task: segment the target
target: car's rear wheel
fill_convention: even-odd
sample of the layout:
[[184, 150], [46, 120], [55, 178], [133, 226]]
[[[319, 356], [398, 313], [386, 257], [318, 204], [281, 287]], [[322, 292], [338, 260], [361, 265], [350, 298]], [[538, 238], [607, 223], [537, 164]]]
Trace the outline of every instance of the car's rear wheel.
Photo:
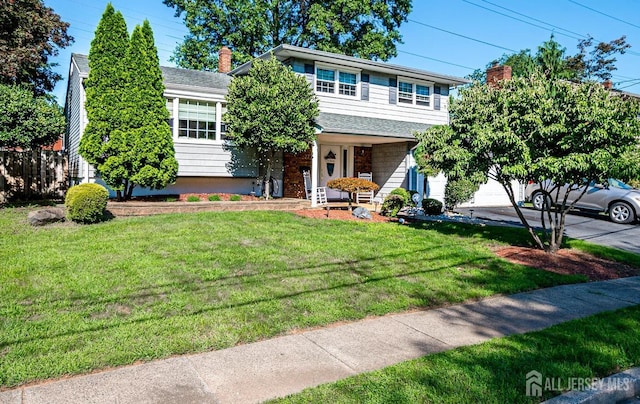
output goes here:
[[542, 210], [544, 207], [545, 203], [545, 199], [547, 200], [547, 204], [550, 205], [551, 201], [549, 197], [549, 196], [544, 193], [539, 191], [540, 192], [535, 192], [532, 197], [532, 202], [534, 209], [538, 210]]
[[624, 202], [616, 202], [610, 206], [609, 213], [610, 218], [613, 222], [618, 223], [625, 224], [633, 222], [635, 219], [635, 213], [632, 207], [628, 204]]

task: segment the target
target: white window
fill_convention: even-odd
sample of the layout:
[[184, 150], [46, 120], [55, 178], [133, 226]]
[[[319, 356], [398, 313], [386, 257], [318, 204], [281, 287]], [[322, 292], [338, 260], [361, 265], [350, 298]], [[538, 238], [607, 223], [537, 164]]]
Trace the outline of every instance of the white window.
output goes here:
[[339, 93], [342, 95], [346, 95], [356, 97], [356, 87], [357, 79], [356, 74], [344, 72], [339, 72]]
[[398, 83], [398, 96], [399, 102], [413, 104], [413, 85], [414, 84], [400, 81]]
[[358, 77], [357, 73], [318, 67], [316, 69], [316, 91], [322, 93], [337, 94], [350, 97], [357, 97], [357, 89]]
[[185, 138], [215, 140], [216, 136], [216, 102], [211, 102], [184, 100], [181, 99], [179, 103], [178, 116], [178, 137]]
[[335, 71], [325, 69], [317, 68], [316, 85], [316, 89], [318, 92], [331, 93], [335, 93]]
[[408, 104], [423, 106], [431, 106], [431, 91], [428, 85], [414, 83], [407, 81], [402, 81], [398, 80], [398, 102]]
[[416, 104], [419, 105], [429, 106], [430, 104], [430, 91], [428, 86], [425, 86], [416, 84]]

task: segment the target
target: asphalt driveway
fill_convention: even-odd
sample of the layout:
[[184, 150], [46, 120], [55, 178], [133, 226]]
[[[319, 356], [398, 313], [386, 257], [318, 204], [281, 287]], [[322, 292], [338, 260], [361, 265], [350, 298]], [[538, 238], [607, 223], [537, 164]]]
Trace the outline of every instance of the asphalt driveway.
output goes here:
[[[640, 223], [628, 224], [617, 224], [609, 221], [608, 216], [589, 214], [578, 212], [567, 214], [565, 234], [570, 237], [587, 241], [597, 244], [609, 246], [640, 254]], [[459, 213], [476, 218], [498, 221], [503, 223], [522, 226], [513, 207], [478, 208], [459, 208], [455, 210]], [[532, 226], [540, 226], [540, 212], [527, 208], [523, 208], [523, 213]]]

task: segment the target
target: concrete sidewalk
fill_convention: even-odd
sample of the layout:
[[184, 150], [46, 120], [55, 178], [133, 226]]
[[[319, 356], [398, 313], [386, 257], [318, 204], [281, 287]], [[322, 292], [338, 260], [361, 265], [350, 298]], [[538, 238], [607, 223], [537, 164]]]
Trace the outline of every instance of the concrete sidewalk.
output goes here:
[[640, 276], [609, 281], [561, 286], [503, 297], [488, 298], [478, 302], [425, 311], [393, 315], [310, 331], [208, 353], [183, 356], [30, 386], [0, 393], [0, 403], [216, 403], [255, 403], [297, 392], [303, 389], [429, 354], [485, 341], [492, 338], [542, 329], [563, 322], [603, 312], [640, 304]]

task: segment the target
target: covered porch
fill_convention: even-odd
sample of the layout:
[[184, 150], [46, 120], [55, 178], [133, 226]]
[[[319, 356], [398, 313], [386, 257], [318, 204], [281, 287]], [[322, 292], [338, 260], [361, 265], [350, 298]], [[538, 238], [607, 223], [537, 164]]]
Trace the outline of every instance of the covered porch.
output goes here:
[[[293, 198], [305, 198], [305, 190], [302, 171], [311, 171], [312, 192], [318, 187], [326, 186], [327, 182], [333, 179], [343, 177], [357, 177], [360, 172], [372, 172], [374, 182], [380, 186], [379, 195], [385, 195], [397, 187], [407, 187], [408, 172], [411, 166], [411, 149], [417, 143], [413, 133], [424, 130], [431, 125], [426, 124], [391, 120], [379, 118], [360, 117], [326, 113], [321, 113], [318, 122], [319, 133], [317, 139], [309, 150], [299, 154], [284, 154], [283, 196]], [[327, 189], [328, 198], [333, 201], [347, 199], [348, 195], [332, 189]], [[313, 194], [311, 199], [313, 207], [316, 198]]]

